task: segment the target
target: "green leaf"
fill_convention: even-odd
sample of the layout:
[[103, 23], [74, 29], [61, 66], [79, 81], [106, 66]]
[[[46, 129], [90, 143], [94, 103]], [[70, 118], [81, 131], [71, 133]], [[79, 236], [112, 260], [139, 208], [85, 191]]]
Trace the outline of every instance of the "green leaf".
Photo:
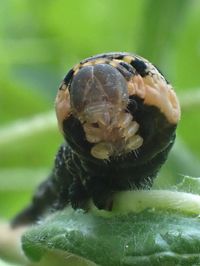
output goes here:
[[188, 193], [158, 190], [156, 191], [145, 191], [123, 192], [117, 194], [114, 199], [113, 212], [101, 211], [97, 210], [93, 206], [89, 212], [85, 213], [81, 210], [75, 211], [69, 208], [50, 216], [44, 221], [27, 232], [23, 237], [22, 241], [25, 254], [33, 261], [42, 261], [44, 257], [48, 257], [48, 252], [60, 251], [69, 253], [88, 260], [102, 266], [155, 265], [198, 265], [200, 262], [200, 221], [199, 217], [200, 209], [200, 196], [194, 195]]

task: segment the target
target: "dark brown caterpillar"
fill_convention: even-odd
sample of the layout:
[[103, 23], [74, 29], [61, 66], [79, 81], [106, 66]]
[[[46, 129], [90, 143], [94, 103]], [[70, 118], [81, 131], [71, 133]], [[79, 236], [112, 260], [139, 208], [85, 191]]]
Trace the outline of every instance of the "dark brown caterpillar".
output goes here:
[[112, 194], [118, 191], [142, 188], [149, 188], [163, 163], [166, 159], [175, 139], [175, 130], [180, 117], [180, 109], [178, 100], [174, 91], [171, 86], [154, 66], [144, 58], [126, 53], [107, 53], [85, 59], [68, 72], [59, 89], [56, 100], [56, 111], [60, 129], [66, 141], [60, 148], [56, 157], [54, 169], [48, 179], [40, 185], [30, 205], [12, 220], [12, 227], [35, 222], [49, 209], [54, 210], [64, 208], [67, 204], [71, 204], [73, 208], [82, 208], [87, 209], [87, 203], [91, 199], [98, 208], [112, 210]]

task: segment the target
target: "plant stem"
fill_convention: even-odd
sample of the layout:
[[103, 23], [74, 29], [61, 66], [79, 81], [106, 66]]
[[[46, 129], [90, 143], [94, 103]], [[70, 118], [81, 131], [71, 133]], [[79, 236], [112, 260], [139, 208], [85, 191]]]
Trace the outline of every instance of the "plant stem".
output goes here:
[[194, 194], [182, 192], [173, 191], [165, 190], [139, 190], [137, 191], [126, 191], [117, 193], [114, 197], [113, 203], [113, 207], [112, 212], [104, 211], [96, 209], [93, 204], [91, 207], [93, 212], [100, 215], [107, 216], [111, 216], [119, 214], [124, 214], [132, 212], [140, 212], [146, 209], [172, 211], [176, 211], [191, 215], [195, 214], [198, 215], [200, 214], [200, 196]]

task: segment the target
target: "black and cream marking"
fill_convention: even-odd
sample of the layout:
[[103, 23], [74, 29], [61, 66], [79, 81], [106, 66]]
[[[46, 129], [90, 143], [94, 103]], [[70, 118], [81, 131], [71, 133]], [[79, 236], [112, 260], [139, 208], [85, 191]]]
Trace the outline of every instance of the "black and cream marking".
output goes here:
[[138, 188], [144, 188], [149, 187], [160, 168], [165, 161], [175, 139], [175, 130], [180, 117], [180, 110], [179, 103], [174, 90], [157, 68], [144, 58], [126, 53], [107, 53], [85, 59], [68, 72], [59, 89], [56, 99], [56, 111], [59, 127], [66, 141], [61, 147], [56, 157], [54, 168], [49, 178], [38, 188], [31, 205], [13, 220], [13, 226], [34, 222], [49, 209], [60, 209], [70, 203], [75, 208], [82, 208], [87, 209], [87, 203], [91, 198], [98, 208], [112, 209], [112, 196], [116, 191]]

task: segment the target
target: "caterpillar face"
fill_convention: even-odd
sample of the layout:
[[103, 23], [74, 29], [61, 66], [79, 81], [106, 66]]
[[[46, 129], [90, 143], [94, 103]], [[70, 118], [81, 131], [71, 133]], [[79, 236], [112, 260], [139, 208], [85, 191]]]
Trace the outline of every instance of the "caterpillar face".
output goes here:
[[153, 157], [167, 147], [174, 132], [177, 123], [180, 118], [180, 107], [175, 93], [171, 86], [157, 69], [149, 62], [145, 59], [125, 53], [108, 53], [89, 58], [81, 62], [68, 72], [59, 89], [56, 100], [56, 110], [59, 126], [69, 144], [75, 151], [99, 160], [107, 160], [123, 158], [133, 153], [135, 154], [135, 160], [140, 159], [147, 160]]

